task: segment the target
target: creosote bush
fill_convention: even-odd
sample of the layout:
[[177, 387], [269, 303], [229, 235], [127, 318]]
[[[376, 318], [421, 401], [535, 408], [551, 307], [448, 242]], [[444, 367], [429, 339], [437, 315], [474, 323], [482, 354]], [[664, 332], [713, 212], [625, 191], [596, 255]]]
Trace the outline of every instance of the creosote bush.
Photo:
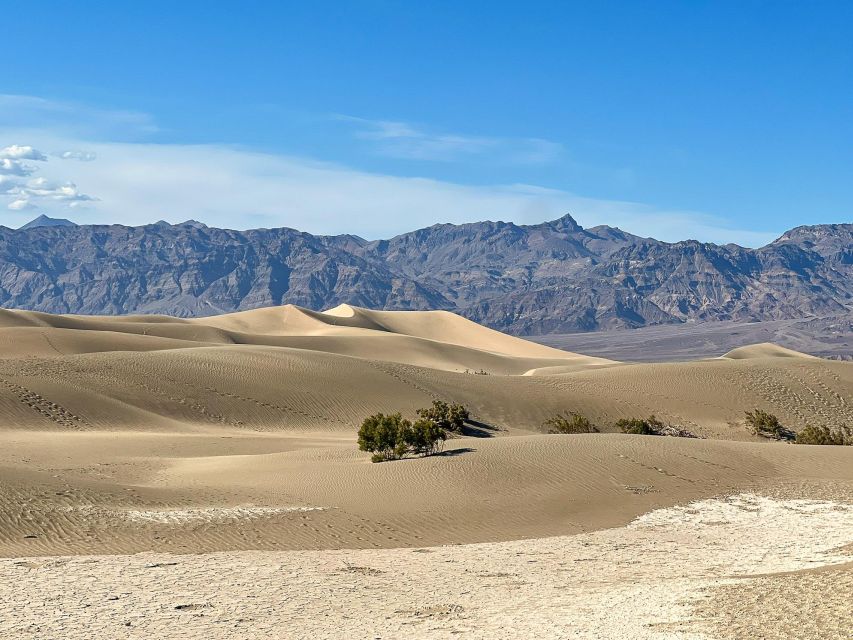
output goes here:
[[792, 431], [782, 426], [776, 416], [760, 409], [746, 412], [746, 418], [747, 424], [751, 426], [755, 434], [766, 438], [789, 441], [794, 440], [796, 436]]
[[566, 414], [559, 414], [547, 420], [543, 423], [543, 427], [546, 427], [549, 434], [568, 434], [597, 433], [598, 429], [583, 415], [575, 412], [571, 412]]
[[615, 423], [615, 426], [620, 429], [623, 433], [639, 435], [658, 435], [658, 431], [664, 426], [662, 422], [657, 419], [653, 414], [646, 419], [638, 418], [622, 418]]
[[626, 434], [664, 436], [676, 437], [695, 438], [699, 437], [689, 431], [674, 425], [664, 423], [651, 414], [648, 418], [624, 418], [617, 421], [614, 426]]
[[832, 429], [825, 426], [811, 426], [807, 425], [803, 430], [796, 434], [795, 443], [807, 445], [824, 445], [853, 446], [853, 430], [848, 427], [841, 427], [837, 429]]
[[454, 432], [461, 432], [464, 424], [470, 417], [467, 409], [462, 404], [449, 404], [440, 400], [433, 400], [431, 407], [427, 408], [418, 409], [416, 413], [421, 418], [432, 422], [443, 429]]
[[410, 454], [424, 456], [433, 455], [441, 451], [448, 436], [447, 430], [461, 431], [464, 421], [470, 417], [466, 408], [460, 404], [449, 405], [441, 401], [434, 401], [432, 407], [418, 410], [417, 414], [421, 417], [413, 423], [398, 413], [387, 415], [380, 413], [365, 418], [358, 432], [358, 444], [360, 450], [371, 452], [372, 463], [398, 459]]
[[373, 452], [372, 461], [377, 462], [401, 457], [405, 452], [403, 448], [405, 430], [411, 429], [411, 423], [399, 413], [388, 415], [378, 413], [364, 419], [358, 433], [358, 444], [360, 450]]

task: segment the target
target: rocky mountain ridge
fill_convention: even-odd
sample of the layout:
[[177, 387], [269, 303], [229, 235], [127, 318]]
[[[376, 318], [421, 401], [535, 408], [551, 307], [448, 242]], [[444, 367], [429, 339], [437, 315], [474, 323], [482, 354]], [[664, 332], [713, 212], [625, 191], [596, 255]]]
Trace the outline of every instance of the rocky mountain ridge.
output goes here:
[[816, 225], [792, 229], [767, 246], [756, 249], [691, 241], [672, 243], [639, 237], [606, 225], [584, 229], [569, 215], [534, 226], [497, 222], [435, 225], [386, 240], [369, 241], [353, 236], [317, 236], [287, 228], [238, 231], [213, 228], [191, 221], [174, 226], [163, 222], [137, 227], [114, 225], [44, 226], [15, 230], [0, 227], [0, 306], [62, 313], [111, 314], [158, 313], [181, 316], [205, 315], [286, 303], [322, 310], [343, 303], [379, 309], [448, 309], [492, 327], [512, 333], [529, 335], [716, 320], [758, 321], [843, 315], [853, 310], [853, 224]]

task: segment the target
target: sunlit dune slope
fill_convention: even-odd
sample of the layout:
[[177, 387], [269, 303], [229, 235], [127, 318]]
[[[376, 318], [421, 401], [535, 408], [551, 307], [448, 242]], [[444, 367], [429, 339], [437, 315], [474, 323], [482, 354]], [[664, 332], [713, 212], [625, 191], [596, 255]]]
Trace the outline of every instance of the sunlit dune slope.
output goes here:
[[288, 347], [422, 366], [452, 371], [477, 371], [502, 375], [521, 374], [534, 367], [565, 365], [578, 368], [608, 364], [612, 361], [557, 350], [496, 332], [448, 312], [376, 312], [343, 305], [327, 313], [315, 312], [291, 305], [287, 305], [190, 320], [157, 316], [100, 317], [96, 316], [60, 316], [35, 312], [2, 310], [0, 314], [0, 346], [5, 356], [42, 355], [47, 356], [112, 351], [148, 351], [237, 344]]

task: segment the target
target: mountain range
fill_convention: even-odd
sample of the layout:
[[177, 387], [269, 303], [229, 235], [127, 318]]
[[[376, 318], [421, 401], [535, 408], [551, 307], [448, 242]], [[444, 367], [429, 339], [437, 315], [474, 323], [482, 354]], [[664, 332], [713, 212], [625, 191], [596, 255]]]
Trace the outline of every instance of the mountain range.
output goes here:
[[160, 222], [146, 226], [76, 225], [43, 216], [18, 230], [0, 226], [0, 306], [58, 313], [100, 314], [157, 313], [187, 317], [289, 303], [320, 310], [344, 303], [377, 309], [447, 309], [494, 328], [523, 336], [700, 321], [751, 321], [822, 317], [847, 314], [853, 309], [853, 223], [796, 227], [766, 246], [756, 249], [691, 241], [671, 243], [640, 237], [606, 225], [584, 229], [568, 214], [556, 220], [534, 225], [493, 222], [436, 225], [384, 240], [368, 241], [353, 235], [321, 236], [286, 228], [239, 231], [213, 228], [192, 220], [176, 225]]

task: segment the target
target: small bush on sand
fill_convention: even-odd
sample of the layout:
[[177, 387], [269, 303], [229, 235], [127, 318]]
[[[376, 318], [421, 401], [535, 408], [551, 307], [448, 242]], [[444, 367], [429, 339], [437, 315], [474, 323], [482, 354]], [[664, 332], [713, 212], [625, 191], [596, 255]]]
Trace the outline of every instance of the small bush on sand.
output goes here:
[[430, 420], [421, 419], [414, 422], [410, 430], [408, 430], [405, 436], [407, 445], [410, 451], [419, 455], [433, 455], [441, 451], [447, 436], [446, 430], [440, 427]]
[[358, 438], [359, 450], [372, 452], [371, 461], [376, 462], [399, 459], [409, 454], [432, 455], [440, 451], [447, 436], [446, 431], [432, 421], [421, 419], [413, 424], [399, 413], [388, 415], [378, 413], [366, 418], [359, 429]]
[[440, 400], [434, 400], [431, 407], [417, 410], [417, 415], [421, 418], [432, 422], [439, 427], [446, 430], [456, 432], [461, 432], [464, 424], [470, 417], [467, 409], [462, 404], [449, 404]]
[[373, 453], [372, 459], [374, 462], [393, 459], [401, 457], [399, 444], [403, 441], [403, 432], [406, 427], [410, 427], [411, 423], [402, 417], [400, 413], [388, 415], [378, 413], [364, 419], [358, 433], [358, 441], [359, 449]]
[[615, 427], [627, 434], [664, 436], [692, 438], [699, 437], [689, 431], [674, 425], [664, 423], [651, 414], [648, 418], [624, 418], [619, 420], [615, 423]]
[[790, 430], [782, 426], [776, 416], [760, 409], [746, 412], [746, 420], [748, 425], [751, 426], [755, 434], [767, 438], [788, 441], [794, 440], [795, 434]]
[[665, 425], [653, 415], [645, 419], [641, 418], [625, 418], [618, 420], [614, 425], [625, 434], [646, 435], [658, 435], [658, 431]]
[[803, 430], [796, 434], [795, 443], [809, 445], [828, 445], [849, 446], [853, 445], [853, 429], [846, 427], [841, 427], [837, 429], [832, 429], [825, 426], [817, 426], [815, 427], [807, 425]]
[[568, 434], [597, 433], [598, 429], [582, 414], [573, 412], [565, 414], [559, 414], [547, 420], [543, 423], [543, 427], [547, 428], [547, 432], [551, 434]]

